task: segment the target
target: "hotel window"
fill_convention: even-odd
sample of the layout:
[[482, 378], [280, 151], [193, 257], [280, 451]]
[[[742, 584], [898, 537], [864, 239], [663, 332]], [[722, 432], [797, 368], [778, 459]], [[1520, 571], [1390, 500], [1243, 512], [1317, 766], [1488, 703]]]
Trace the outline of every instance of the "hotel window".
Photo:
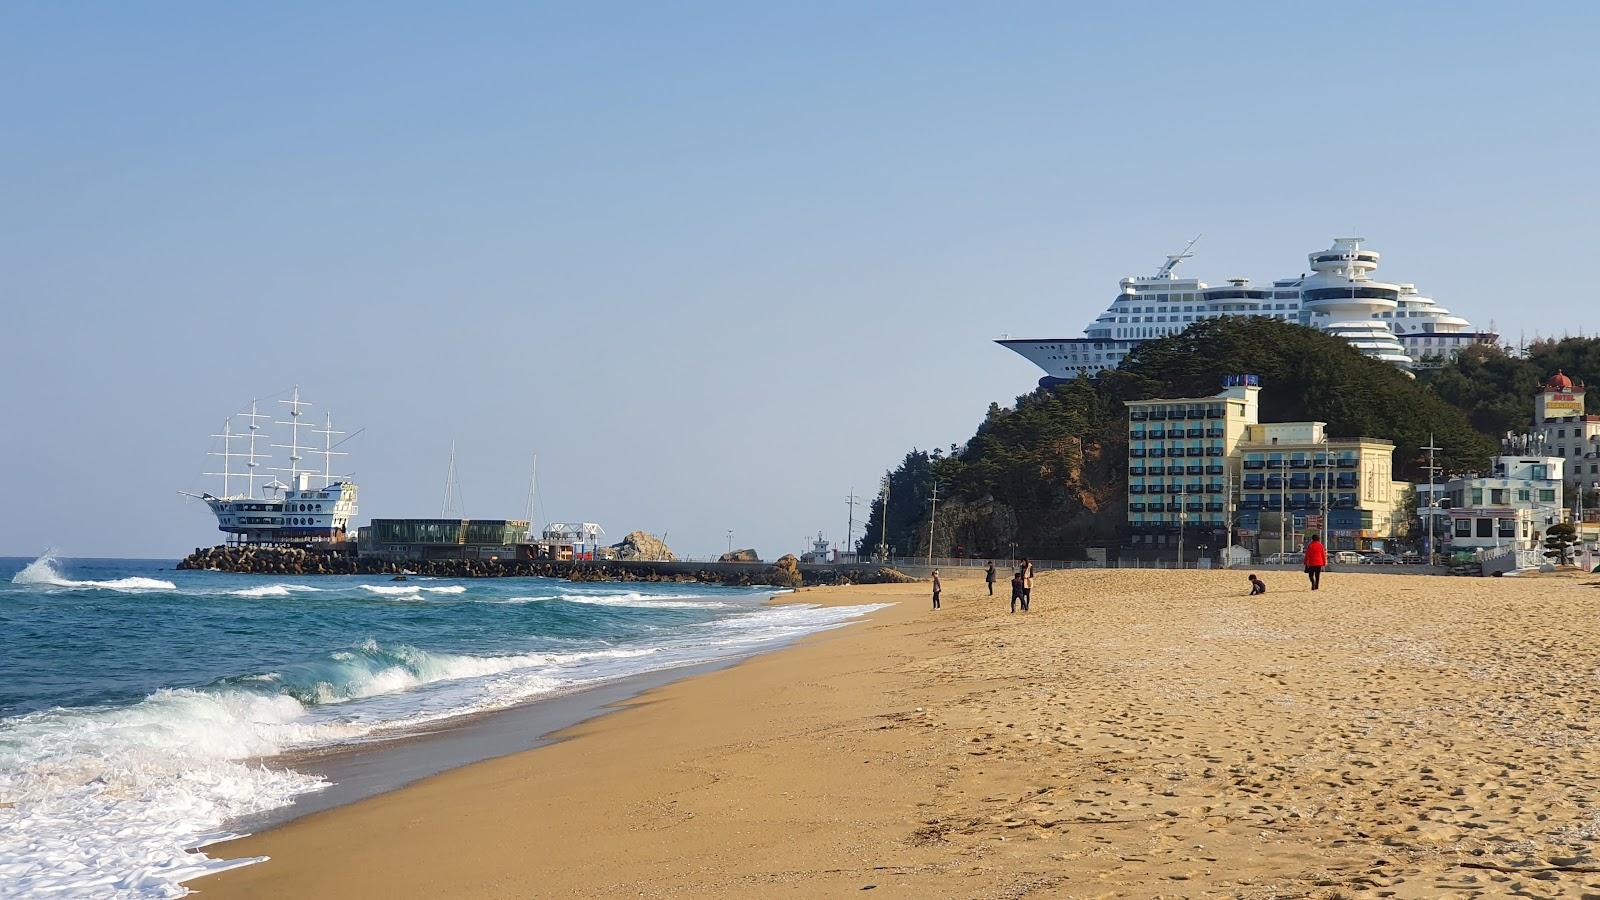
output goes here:
[[1541, 502], [1554, 502], [1555, 498], [1555, 489], [1541, 489], [1539, 492], [1539, 498]]
[[1482, 488], [1473, 488], [1471, 491], [1471, 505], [1476, 506], [1482, 506], [1484, 494]]
[[1454, 525], [1455, 537], [1470, 538], [1472, 535], [1472, 519], [1461, 518], [1454, 521]]

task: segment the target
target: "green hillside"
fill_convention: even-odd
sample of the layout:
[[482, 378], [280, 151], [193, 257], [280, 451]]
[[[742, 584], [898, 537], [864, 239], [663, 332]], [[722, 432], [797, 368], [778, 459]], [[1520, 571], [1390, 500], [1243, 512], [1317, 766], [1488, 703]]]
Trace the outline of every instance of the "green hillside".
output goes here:
[[1425, 455], [1418, 450], [1432, 435], [1444, 449], [1442, 464], [1449, 468], [1477, 468], [1497, 447], [1464, 413], [1429, 386], [1388, 365], [1365, 357], [1341, 340], [1304, 327], [1267, 319], [1208, 319], [1175, 336], [1144, 343], [1117, 370], [1038, 390], [1019, 397], [1012, 408], [992, 404], [971, 438], [948, 453], [913, 451], [891, 474], [890, 516], [885, 529], [881, 501], [874, 503], [860, 551], [871, 553], [884, 533], [897, 552], [920, 554], [928, 550], [928, 500], [934, 479], [939, 480], [941, 503], [933, 553], [1006, 556], [1015, 541], [1019, 553], [1044, 558], [1071, 558], [1088, 546], [1117, 541], [1125, 519], [1126, 435], [1124, 400], [1215, 395], [1225, 374], [1250, 373], [1262, 376], [1261, 413], [1263, 421], [1317, 420], [1327, 422], [1332, 437], [1372, 436], [1395, 442], [1397, 478], [1420, 478]]

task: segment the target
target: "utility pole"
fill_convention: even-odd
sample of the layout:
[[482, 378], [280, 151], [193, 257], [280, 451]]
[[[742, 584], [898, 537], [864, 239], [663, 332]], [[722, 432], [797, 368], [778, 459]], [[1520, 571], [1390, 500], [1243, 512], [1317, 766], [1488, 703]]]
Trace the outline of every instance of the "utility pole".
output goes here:
[[1283, 451], [1280, 455], [1280, 463], [1281, 477], [1279, 490], [1280, 494], [1280, 560], [1283, 560], [1287, 552], [1287, 523], [1286, 504], [1288, 489], [1288, 453]]
[[880, 537], [879, 554], [882, 561], [887, 562], [889, 558], [886, 536], [888, 503], [890, 498], [890, 477], [886, 474], [881, 481], [881, 501]]
[[1233, 495], [1232, 468], [1225, 463], [1224, 522], [1226, 537], [1226, 545], [1223, 560], [1223, 568], [1231, 567], [1232, 558], [1234, 511], [1234, 499]]
[[935, 479], [932, 490], [932, 506], [930, 516], [930, 530], [927, 559], [927, 563], [931, 568], [934, 543], [934, 533], [936, 526], [937, 503], [938, 489], [938, 483]]
[[1429, 455], [1427, 469], [1429, 477], [1429, 497], [1425, 531], [1425, 557], [1429, 565], [1434, 564], [1434, 539], [1435, 519], [1438, 501], [1436, 482], [1438, 468], [1435, 455], [1441, 448], [1435, 445], [1434, 434], [1430, 433], [1429, 444], [1421, 449], [1427, 450]]
[[847, 500], [848, 509], [847, 532], [843, 552], [848, 553], [852, 553], [853, 527], [853, 515], [856, 507], [857, 499], [854, 494], [852, 485]]
[[732, 548], [733, 531], [729, 528], [726, 533], [728, 552], [731, 556]]

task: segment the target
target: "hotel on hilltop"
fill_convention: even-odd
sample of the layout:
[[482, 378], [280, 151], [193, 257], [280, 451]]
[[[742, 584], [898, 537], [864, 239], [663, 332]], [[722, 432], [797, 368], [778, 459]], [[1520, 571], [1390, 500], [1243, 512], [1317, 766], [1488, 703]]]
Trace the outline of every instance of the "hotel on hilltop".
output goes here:
[[1324, 533], [1330, 549], [1381, 549], [1405, 527], [1410, 484], [1392, 479], [1393, 443], [1373, 438], [1330, 438], [1323, 422], [1260, 423], [1259, 418], [1259, 379], [1251, 374], [1226, 377], [1222, 391], [1209, 398], [1128, 400], [1128, 524], [1135, 549], [1174, 546], [1185, 531], [1184, 545], [1222, 546], [1233, 526], [1240, 545], [1259, 555], [1299, 551], [1307, 532]]
[[1376, 281], [1372, 276], [1381, 254], [1363, 247], [1363, 238], [1338, 238], [1330, 248], [1308, 254], [1310, 272], [1257, 286], [1245, 278], [1232, 278], [1220, 286], [1174, 275], [1177, 264], [1193, 255], [1187, 252], [1171, 255], [1154, 275], [1125, 277], [1109, 307], [1084, 331], [1085, 337], [1000, 338], [997, 342], [1040, 366], [1048, 379], [1067, 379], [1116, 367], [1131, 351], [1145, 341], [1178, 333], [1201, 320], [1235, 316], [1266, 317], [1314, 328], [1343, 339], [1367, 355], [1406, 370], [1439, 365], [1474, 343], [1496, 343], [1499, 335], [1474, 330], [1469, 322], [1420, 293], [1414, 284]]

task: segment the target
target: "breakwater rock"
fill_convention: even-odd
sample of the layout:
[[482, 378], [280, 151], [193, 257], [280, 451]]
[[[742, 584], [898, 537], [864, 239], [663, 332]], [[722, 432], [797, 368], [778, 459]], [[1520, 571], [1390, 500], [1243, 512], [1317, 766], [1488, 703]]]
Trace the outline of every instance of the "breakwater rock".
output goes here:
[[390, 575], [411, 574], [433, 577], [548, 577], [580, 582], [636, 581], [641, 582], [693, 582], [739, 586], [765, 586], [786, 587], [902, 582], [915, 580], [891, 568], [872, 565], [846, 566], [810, 566], [798, 564], [791, 555], [773, 564], [759, 562], [707, 563], [632, 560], [567, 561], [502, 559], [444, 559], [403, 561], [295, 548], [221, 546], [197, 549], [177, 564], [179, 570], [210, 570], [249, 574], [314, 575]]

